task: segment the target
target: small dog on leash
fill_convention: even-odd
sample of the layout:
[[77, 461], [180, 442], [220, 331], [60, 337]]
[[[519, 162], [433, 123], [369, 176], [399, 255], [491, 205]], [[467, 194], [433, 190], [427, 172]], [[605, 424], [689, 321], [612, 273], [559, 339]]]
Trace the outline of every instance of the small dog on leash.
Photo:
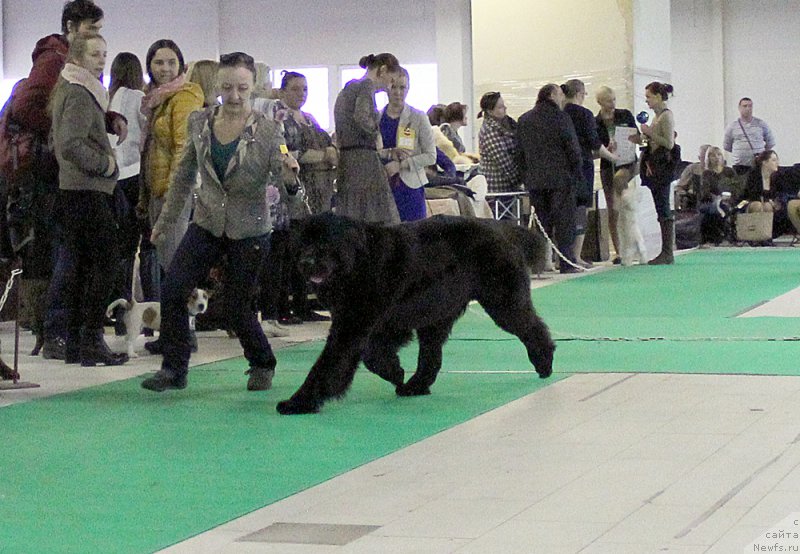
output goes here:
[[618, 210], [618, 221], [617, 230], [619, 241], [621, 265], [628, 266], [633, 264], [634, 260], [638, 260], [640, 264], [645, 264], [648, 260], [644, 238], [638, 223], [637, 210], [639, 195], [639, 186], [632, 180], [621, 192], [616, 194], [616, 203]]
[[[115, 308], [120, 307], [125, 310], [123, 318], [126, 328], [126, 344], [128, 357], [138, 357], [134, 350], [134, 342], [144, 328], [160, 331], [161, 316], [160, 312], [161, 306], [159, 302], [140, 302], [130, 301], [120, 298], [111, 303], [108, 307], [106, 314], [110, 318]], [[194, 328], [194, 317], [198, 314], [205, 313], [208, 307], [209, 294], [203, 289], [194, 289], [187, 302], [187, 308], [190, 319], [190, 328]]]

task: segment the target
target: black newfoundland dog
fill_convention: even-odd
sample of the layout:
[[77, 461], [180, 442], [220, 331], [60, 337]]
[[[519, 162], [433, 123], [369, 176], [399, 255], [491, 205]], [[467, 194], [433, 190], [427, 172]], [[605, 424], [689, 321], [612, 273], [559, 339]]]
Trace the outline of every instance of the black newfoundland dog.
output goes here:
[[[343, 396], [351, 384], [360, 360], [372, 372], [393, 384], [399, 396], [428, 395], [442, 364], [442, 349], [456, 320], [463, 314], [471, 300], [477, 300], [498, 326], [519, 338], [527, 349], [529, 359], [542, 379], [550, 376], [555, 345], [545, 324], [536, 314], [531, 301], [529, 269], [541, 271], [545, 255], [544, 237], [521, 227], [495, 221], [440, 216], [417, 222], [388, 227], [360, 222], [331, 214], [320, 214], [307, 219], [298, 228], [299, 267], [304, 276], [314, 285], [321, 303], [331, 310], [332, 320], [327, 343], [303, 384], [289, 399], [278, 403], [277, 409], [280, 414], [316, 413], [327, 399]], [[412, 340], [414, 330], [420, 343], [417, 371], [407, 382], [397, 354], [399, 349]]]

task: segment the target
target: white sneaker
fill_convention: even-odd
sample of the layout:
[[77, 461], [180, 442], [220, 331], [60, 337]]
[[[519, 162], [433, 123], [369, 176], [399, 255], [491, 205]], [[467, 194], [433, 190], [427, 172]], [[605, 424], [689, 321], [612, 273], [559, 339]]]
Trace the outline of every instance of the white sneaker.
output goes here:
[[263, 320], [262, 323], [262, 328], [265, 334], [269, 338], [274, 338], [285, 337], [289, 335], [289, 334], [284, 327], [278, 324], [277, 320]]

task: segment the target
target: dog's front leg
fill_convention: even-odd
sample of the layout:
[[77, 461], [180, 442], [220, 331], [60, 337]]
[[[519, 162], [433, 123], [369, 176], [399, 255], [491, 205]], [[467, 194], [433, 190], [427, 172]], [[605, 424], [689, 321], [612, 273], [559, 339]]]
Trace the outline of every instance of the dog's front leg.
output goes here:
[[430, 387], [435, 381], [442, 366], [442, 349], [457, 318], [440, 322], [439, 324], [417, 329], [417, 333], [419, 344], [419, 349], [417, 370], [407, 383], [396, 386], [396, 395], [401, 396], [417, 396], [430, 394]]
[[362, 351], [366, 342], [366, 336], [346, 337], [332, 329], [322, 353], [315, 363], [305, 381], [290, 399], [279, 402], [276, 408], [280, 414], [285, 415], [316, 413], [328, 399], [343, 396], [351, 384], [360, 360]]

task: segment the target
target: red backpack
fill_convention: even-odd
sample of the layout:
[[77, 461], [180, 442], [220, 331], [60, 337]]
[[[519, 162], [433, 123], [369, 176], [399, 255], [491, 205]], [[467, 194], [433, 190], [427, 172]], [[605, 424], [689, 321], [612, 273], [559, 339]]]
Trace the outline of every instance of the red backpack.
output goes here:
[[[0, 176], [4, 177], [7, 182], [12, 182], [18, 175], [31, 167], [44, 146], [42, 138], [35, 133], [24, 128], [13, 120], [11, 113], [11, 105], [14, 98], [14, 91], [0, 112]], [[23, 81], [23, 79], [15, 84], [14, 89]]]

